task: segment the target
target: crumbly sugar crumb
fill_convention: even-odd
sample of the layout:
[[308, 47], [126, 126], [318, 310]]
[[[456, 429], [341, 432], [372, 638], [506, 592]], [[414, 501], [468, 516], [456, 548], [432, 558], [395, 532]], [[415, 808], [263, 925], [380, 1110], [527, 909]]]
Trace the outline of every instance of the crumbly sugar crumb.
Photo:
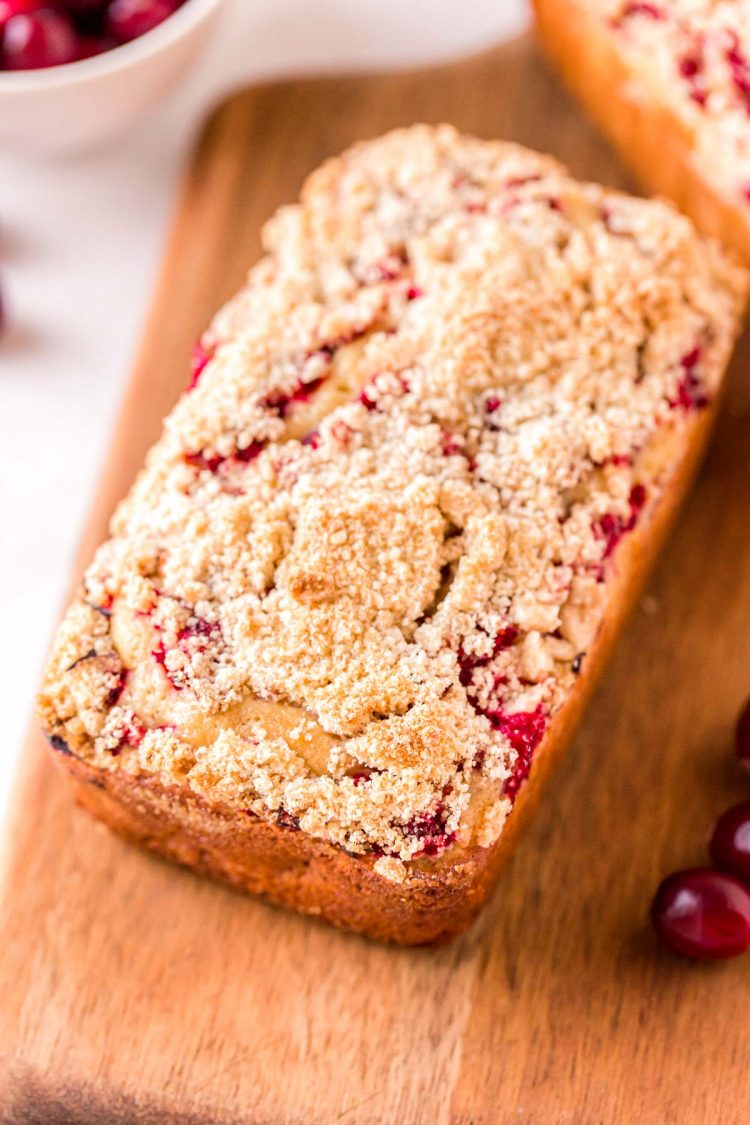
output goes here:
[[512, 145], [459, 136], [452, 128], [417, 126], [353, 148], [310, 176], [298, 204], [280, 210], [263, 232], [266, 255], [198, 342], [190, 385], [175, 407], [61, 626], [39, 702], [47, 733], [101, 768], [158, 776], [215, 802], [375, 857], [377, 873], [398, 882], [413, 861], [495, 843], [551, 719], [565, 702], [602, 621], [622, 539], [651, 514], [679, 457], [683, 431], [717, 393], [743, 297], [746, 277], [671, 208], [572, 180], [555, 161]]

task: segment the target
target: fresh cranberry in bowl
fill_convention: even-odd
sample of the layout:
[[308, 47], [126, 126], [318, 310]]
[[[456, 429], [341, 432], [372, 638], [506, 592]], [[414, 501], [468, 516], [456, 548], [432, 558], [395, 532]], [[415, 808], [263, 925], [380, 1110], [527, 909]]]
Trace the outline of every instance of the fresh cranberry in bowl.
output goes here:
[[186, 0], [0, 0], [0, 70], [35, 70], [86, 59], [140, 38], [161, 24], [186, 4]]
[[0, 0], [0, 34], [9, 20], [16, 15], [23, 14], [27, 14], [38, 10], [44, 6], [43, 0]]
[[750, 884], [750, 801], [745, 801], [728, 809], [717, 821], [709, 843], [709, 851], [712, 862], [719, 870], [725, 871]]
[[102, 12], [107, 6], [109, 0], [55, 0], [55, 7], [61, 9], [75, 17], [88, 17], [96, 15]]
[[105, 29], [119, 42], [127, 42], [140, 37], [153, 29], [175, 12], [180, 5], [181, 0], [112, 0], [107, 9]]
[[7, 19], [4, 27], [0, 60], [4, 69], [12, 71], [38, 69], [61, 65], [75, 61], [79, 56], [79, 43], [77, 34], [71, 21], [62, 13], [43, 8], [34, 11], [20, 12]]
[[[170, 0], [168, 17], [134, 40], [122, 41], [107, 32], [108, 12], [114, 0], [41, 0], [0, 0], [0, 150], [15, 150], [33, 156], [48, 157], [85, 151], [120, 137], [167, 94], [209, 44], [211, 27], [217, 20], [224, 0]], [[48, 65], [48, 57], [14, 58], [10, 69], [3, 53], [4, 32], [14, 16], [37, 17], [44, 14], [65, 22], [74, 29], [76, 50], [68, 65]]]
[[664, 879], [657, 890], [651, 909], [651, 917], [654, 928], [663, 943], [675, 952], [697, 960], [715, 960], [734, 956], [746, 951], [750, 945], [750, 890], [733, 876], [705, 868], [694, 868], [677, 872]]

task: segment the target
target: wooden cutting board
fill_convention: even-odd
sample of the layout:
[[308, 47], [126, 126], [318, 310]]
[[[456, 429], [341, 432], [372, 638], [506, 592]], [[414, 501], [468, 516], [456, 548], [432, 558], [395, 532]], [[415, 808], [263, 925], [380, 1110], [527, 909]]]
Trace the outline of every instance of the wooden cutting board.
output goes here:
[[[482, 920], [463, 940], [437, 951], [389, 950], [271, 908], [151, 859], [114, 838], [75, 809], [32, 727], [5, 852], [0, 921], [0, 1067], [4, 1125], [39, 1123], [429, 1123], [744, 1123], [750, 1120], [749, 1054], [750, 958], [706, 968], [657, 952], [645, 920], [651, 893], [662, 872], [705, 859], [705, 835], [716, 811], [749, 793], [729, 754], [733, 716], [750, 683], [745, 667], [750, 619], [750, 382], [742, 373], [750, 358], [747, 342], [739, 348], [728, 400], [703, 475], [566, 761]], [[278, 204], [294, 198], [305, 172], [355, 139], [421, 119], [517, 140], [557, 154], [579, 175], [624, 182], [613, 157], [544, 69], [528, 39], [458, 65], [416, 73], [278, 84], [241, 93], [219, 109], [204, 132], [191, 162], [148, 325], [81, 552], [82, 563], [103, 535], [107, 516], [127, 486], [185, 379], [191, 342], [258, 254], [258, 227]]]

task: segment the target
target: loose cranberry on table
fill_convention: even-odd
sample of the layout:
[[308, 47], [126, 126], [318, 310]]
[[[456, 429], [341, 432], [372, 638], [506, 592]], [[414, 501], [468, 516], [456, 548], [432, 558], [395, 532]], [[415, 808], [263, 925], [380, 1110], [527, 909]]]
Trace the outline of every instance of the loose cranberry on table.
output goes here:
[[658, 888], [652, 907], [651, 916], [655, 930], [663, 942], [675, 952], [699, 960], [710, 960], [731, 957], [744, 952], [750, 947], [750, 890], [734, 876], [704, 868], [695, 868], [677, 872], [667, 877]]
[[709, 845], [709, 851], [712, 862], [718, 869], [732, 874], [746, 882], [750, 882], [750, 801], [745, 801], [727, 810], [716, 823]]
[[740, 715], [737, 723], [735, 745], [738, 758], [740, 762], [746, 769], [750, 770], [750, 701], [748, 701]]

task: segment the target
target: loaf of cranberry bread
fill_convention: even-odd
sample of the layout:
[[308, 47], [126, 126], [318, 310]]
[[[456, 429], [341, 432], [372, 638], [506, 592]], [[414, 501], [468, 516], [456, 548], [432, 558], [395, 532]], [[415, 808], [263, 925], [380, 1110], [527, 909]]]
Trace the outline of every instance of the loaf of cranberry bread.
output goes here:
[[308, 178], [299, 204], [281, 209], [264, 230], [264, 256], [239, 294], [217, 316], [197, 347], [191, 378], [61, 624], [40, 697], [41, 717], [55, 755], [86, 807], [124, 834], [165, 855], [285, 905], [385, 940], [414, 944], [447, 938], [469, 924], [487, 895], [533, 790], [564, 741], [701, 448], [735, 332], [744, 294], [745, 274], [667, 205], [576, 182], [553, 160], [509, 144], [462, 137], [451, 128], [416, 126], [355, 147]]
[[750, 5], [744, 0], [534, 0], [541, 44], [593, 118], [598, 122], [647, 190], [670, 195], [704, 232], [720, 237], [750, 261]]

